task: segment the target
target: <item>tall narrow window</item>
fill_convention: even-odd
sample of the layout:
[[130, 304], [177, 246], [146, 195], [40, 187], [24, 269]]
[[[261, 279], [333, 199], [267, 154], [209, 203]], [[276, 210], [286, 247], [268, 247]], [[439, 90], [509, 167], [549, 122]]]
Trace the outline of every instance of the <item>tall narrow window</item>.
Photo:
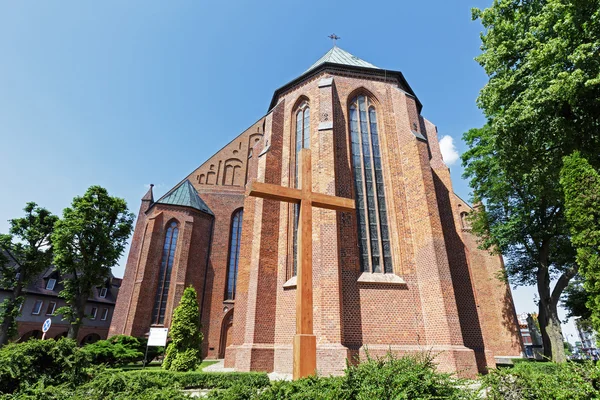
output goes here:
[[[308, 103], [304, 102], [299, 107], [296, 114], [296, 136], [295, 159], [295, 187], [298, 188], [299, 184], [299, 168], [300, 166], [299, 153], [302, 148], [310, 148], [310, 108], [308, 107]], [[292, 213], [293, 221], [293, 267], [292, 276], [297, 276], [297, 254], [298, 248], [297, 244], [298, 238], [299, 208], [299, 204], [294, 204]]]
[[230, 243], [229, 258], [227, 274], [227, 283], [226, 300], [234, 300], [235, 297], [239, 260], [241, 237], [242, 230], [243, 210], [241, 209], [234, 213], [232, 220], [230, 236]]
[[352, 148], [352, 159], [356, 196], [359, 244], [361, 256], [361, 266], [363, 271], [379, 273], [393, 273], [388, 228], [384, 186], [377, 123], [377, 117], [376, 110], [372, 102], [367, 97], [360, 95], [351, 102], [349, 111], [350, 117], [350, 128]]
[[178, 233], [177, 222], [171, 222], [166, 232], [160, 269], [153, 313], [152, 323], [155, 324], [162, 325], [164, 321], [166, 307], [170, 283], [171, 272], [173, 265], [175, 255]]

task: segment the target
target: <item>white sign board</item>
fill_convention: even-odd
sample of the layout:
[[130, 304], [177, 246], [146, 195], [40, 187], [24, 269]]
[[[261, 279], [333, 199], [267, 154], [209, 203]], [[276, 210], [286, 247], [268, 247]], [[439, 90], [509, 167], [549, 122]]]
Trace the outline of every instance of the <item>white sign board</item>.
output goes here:
[[44, 333], [45, 333], [50, 329], [52, 321], [49, 317], [44, 323], [42, 327], [43, 334]]
[[150, 328], [148, 342], [147, 346], [165, 346], [167, 341], [168, 332], [168, 328]]

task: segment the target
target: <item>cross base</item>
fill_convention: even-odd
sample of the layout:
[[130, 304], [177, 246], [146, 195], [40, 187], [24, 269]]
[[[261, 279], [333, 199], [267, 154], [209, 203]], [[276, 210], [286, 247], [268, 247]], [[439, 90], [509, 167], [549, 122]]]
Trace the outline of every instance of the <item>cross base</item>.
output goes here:
[[312, 334], [297, 334], [294, 336], [293, 347], [293, 379], [295, 380], [312, 375], [316, 373], [316, 336]]

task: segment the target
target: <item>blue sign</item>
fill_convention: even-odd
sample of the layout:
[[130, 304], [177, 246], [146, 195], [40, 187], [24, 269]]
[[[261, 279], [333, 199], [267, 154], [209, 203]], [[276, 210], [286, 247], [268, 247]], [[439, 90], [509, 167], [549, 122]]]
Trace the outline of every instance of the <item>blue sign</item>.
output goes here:
[[42, 329], [43, 332], [45, 333], [50, 329], [52, 321], [49, 317], [44, 323]]

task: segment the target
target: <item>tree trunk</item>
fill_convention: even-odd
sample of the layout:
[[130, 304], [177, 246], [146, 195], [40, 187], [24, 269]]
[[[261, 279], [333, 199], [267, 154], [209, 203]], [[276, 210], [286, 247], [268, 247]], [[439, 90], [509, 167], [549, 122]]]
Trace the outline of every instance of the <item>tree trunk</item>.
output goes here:
[[75, 303], [75, 308], [74, 312], [75, 320], [70, 322], [69, 329], [67, 334], [67, 338], [77, 341], [79, 330], [82, 324], [85, 317], [85, 308], [87, 297], [82, 299], [76, 299]]
[[564, 341], [561, 326], [561, 322], [557, 310], [557, 306], [552, 302], [547, 302], [540, 300], [539, 307], [539, 319], [540, 327], [544, 349], [544, 356], [556, 362], [566, 362], [566, 357], [564, 349]]
[[19, 303], [18, 305], [17, 300], [20, 296], [22, 291], [22, 286], [19, 281], [12, 291], [12, 296], [10, 300], [10, 304], [4, 311], [4, 316], [2, 324], [0, 326], [0, 346], [7, 344], [12, 337], [11, 331], [15, 328], [12, 326], [16, 324], [16, 319], [14, 316], [14, 311], [19, 308]]
[[555, 290], [551, 293], [550, 283], [551, 283], [549, 271], [549, 241], [544, 241], [541, 246], [537, 278], [538, 293], [540, 297], [539, 304], [539, 313], [538, 318], [544, 351], [544, 356], [556, 362], [565, 362], [566, 358], [562, 333], [561, 324], [557, 309], [558, 300], [569, 279], [563, 273]]

